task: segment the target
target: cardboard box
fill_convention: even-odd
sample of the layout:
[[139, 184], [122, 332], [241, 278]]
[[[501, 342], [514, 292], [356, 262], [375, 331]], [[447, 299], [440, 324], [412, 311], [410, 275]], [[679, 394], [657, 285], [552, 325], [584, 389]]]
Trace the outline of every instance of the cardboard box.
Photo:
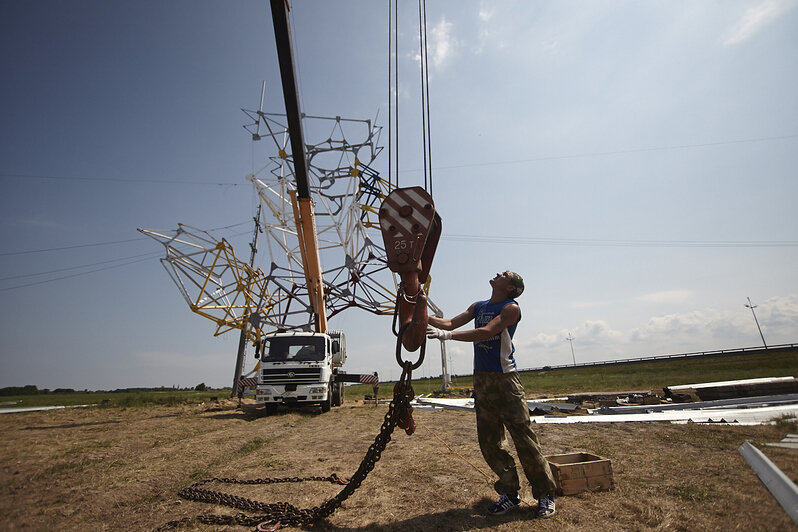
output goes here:
[[570, 453], [546, 456], [558, 488], [558, 495], [572, 495], [587, 491], [600, 491], [612, 489], [614, 485], [610, 460], [588, 453]]

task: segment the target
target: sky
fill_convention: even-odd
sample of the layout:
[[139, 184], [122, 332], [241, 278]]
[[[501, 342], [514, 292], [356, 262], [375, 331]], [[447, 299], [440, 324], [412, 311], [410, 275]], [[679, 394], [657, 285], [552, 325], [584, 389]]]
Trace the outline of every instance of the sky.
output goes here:
[[[798, 0], [428, 1], [427, 8], [432, 194], [444, 228], [432, 267], [430, 296], [448, 317], [491, 295], [489, 279], [508, 268], [523, 275], [522, 318], [514, 339], [518, 368], [761, 346], [762, 341], [747, 299], [751, 299], [767, 345], [798, 343], [798, 175]], [[264, 112], [284, 112], [269, 5], [265, 1], [0, 1], [0, 387], [34, 384], [40, 388], [109, 389], [143, 386], [231, 385], [239, 334], [214, 335], [214, 323], [191, 312], [159, 261], [164, 247], [137, 232], [137, 228], [175, 229], [182, 222], [227, 239], [246, 262], [258, 198], [246, 178], [271, 155], [241, 127], [249, 121], [241, 109], [257, 109], [265, 81]], [[376, 120], [388, 132], [388, 3], [371, 0], [293, 0], [291, 18], [302, 109], [306, 114]], [[399, 186], [424, 185], [417, 4], [404, 2], [398, 16]], [[348, 372], [378, 372], [383, 380], [399, 378], [390, 319], [351, 309], [333, 318], [330, 326], [347, 332]], [[446, 342], [450, 372], [468, 375], [473, 352], [469, 343]], [[433, 345], [415, 376], [439, 376], [442, 357]], [[376, 161], [375, 170], [388, 175], [387, 150]], [[245, 369], [255, 365], [249, 349]]]

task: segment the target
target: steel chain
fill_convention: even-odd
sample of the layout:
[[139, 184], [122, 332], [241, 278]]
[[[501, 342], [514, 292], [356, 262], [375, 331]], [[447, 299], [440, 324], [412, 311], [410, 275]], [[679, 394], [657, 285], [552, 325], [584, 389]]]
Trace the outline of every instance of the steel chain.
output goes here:
[[414, 396], [411, 380], [412, 363], [404, 363], [402, 376], [394, 388], [394, 397], [390, 403], [379, 433], [369, 448], [358, 469], [340, 492], [320, 505], [309, 509], [300, 509], [286, 502], [265, 503], [242, 497], [199, 487], [210, 482], [251, 485], [259, 484], [290, 483], [308, 481], [326, 481], [341, 483], [345, 482], [334, 474], [327, 477], [303, 477], [269, 478], [246, 480], [216, 477], [201, 480], [179, 491], [178, 496], [186, 500], [226, 506], [243, 510], [251, 514], [239, 513], [234, 515], [206, 514], [171, 521], [155, 529], [157, 531], [167, 530], [197, 522], [206, 524], [252, 526], [273, 525], [300, 526], [309, 525], [332, 514], [345, 500], [355, 492], [373, 469], [390, 441], [393, 431], [403, 416], [412, 418], [410, 402]]

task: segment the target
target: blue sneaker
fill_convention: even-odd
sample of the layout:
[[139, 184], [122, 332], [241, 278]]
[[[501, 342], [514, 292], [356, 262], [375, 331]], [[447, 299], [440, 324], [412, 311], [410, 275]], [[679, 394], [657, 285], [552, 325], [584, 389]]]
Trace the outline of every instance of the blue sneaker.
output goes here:
[[498, 501], [490, 505], [487, 510], [490, 515], [501, 515], [507, 512], [515, 509], [519, 507], [521, 503], [520, 497], [516, 494], [509, 495], [507, 494], [502, 494]]
[[538, 500], [538, 507], [536, 512], [536, 516], [540, 518], [549, 518], [555, 514], [555, 503], [553, 495], [548, 495], [543, 497]]

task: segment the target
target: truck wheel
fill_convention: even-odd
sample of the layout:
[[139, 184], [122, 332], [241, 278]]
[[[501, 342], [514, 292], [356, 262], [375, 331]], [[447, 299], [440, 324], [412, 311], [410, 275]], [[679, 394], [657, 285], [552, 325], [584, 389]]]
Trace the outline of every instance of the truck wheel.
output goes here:
[[342, 405], [344, 401], [344, 388], [343, 383], [337, 382], [332, 384], [333, 395], [332, 402], [332, 406], [337, 407]]
[[334, 395], [335, 385], [334, 381], [331, 379], [328, 385], [328, 390], [327, 397], [321, 404], [321, 408], [323, 414], [330, 411], [333, 404], [334, 399]]
[[330, 411], [330, 409], [331, 411], [333, 390], [329, 388], [328, 392], [327, 399], [325, 400], [321, 403], [321, 407], [322, 413], [326, 413]]
[[265, 412], [267, 416], [271, 416], [275, 415], [278, 409], [278, 405], [276, 404], [268, 404], [266, 405], [265, 406]]

